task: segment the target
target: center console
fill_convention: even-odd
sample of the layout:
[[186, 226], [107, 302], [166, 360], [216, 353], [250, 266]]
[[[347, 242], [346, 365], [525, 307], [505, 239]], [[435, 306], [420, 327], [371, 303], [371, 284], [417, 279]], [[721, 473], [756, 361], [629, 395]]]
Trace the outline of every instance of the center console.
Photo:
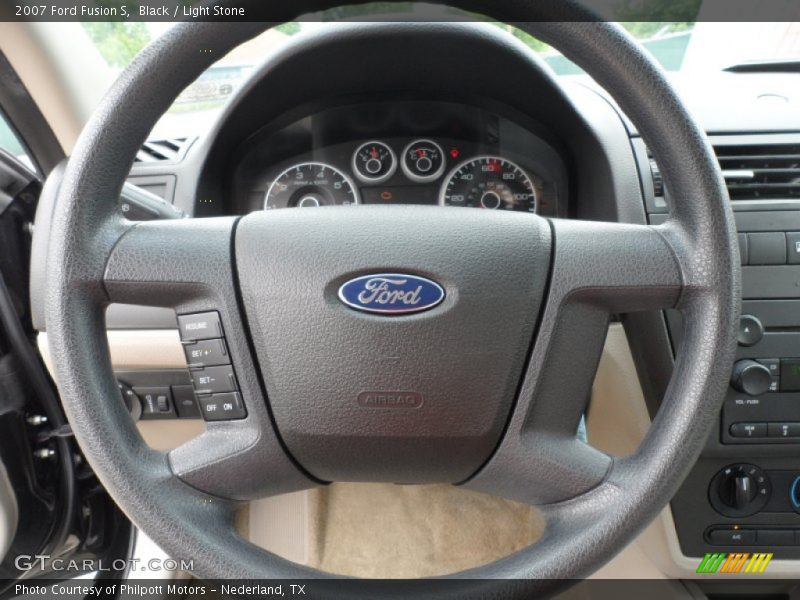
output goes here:
[[[738, 349], [718, 426], [711, 435], [697, 463], [671, 504], [682, 554], [699, 558], [708, 552], [773, 552], [776, 558], [800, 558], [800, 134], [711, 136], [729, 189], [737, 226], [742, 263], [742, 315], [738, 330]], [[634, 140], [641, 170], [647, 174], [645, 188], [647, 215], [653, 225], [668, 219], [668, 189], [664, 189], [656, 164], [641, 140]], [[679, 313], [672, 311], [665, 315], [674, 353], [680, 354], [682, 323]]]

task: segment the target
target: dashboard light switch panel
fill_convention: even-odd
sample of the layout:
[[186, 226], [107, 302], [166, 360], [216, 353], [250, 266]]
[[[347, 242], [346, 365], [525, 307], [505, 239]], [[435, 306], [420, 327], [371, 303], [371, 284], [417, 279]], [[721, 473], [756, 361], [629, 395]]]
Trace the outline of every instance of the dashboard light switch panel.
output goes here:
[[176, 416], [173, 405], [170, 387], [166, 386], [164, 387], [134, 387], [134, 392], [138, 395], [141, 400], [142, 406], [142, 414], [141, 418], [144, 420], [151, 419], [174, 419]]

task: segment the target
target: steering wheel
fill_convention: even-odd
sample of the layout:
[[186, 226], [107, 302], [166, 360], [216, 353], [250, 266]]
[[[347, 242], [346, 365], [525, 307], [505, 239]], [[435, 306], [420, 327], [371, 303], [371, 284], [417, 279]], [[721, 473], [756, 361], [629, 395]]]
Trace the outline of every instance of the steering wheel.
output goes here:
[[[592, 20], [578, 5], [564, 2], [452, 0], [447, 4], [511, 22], [556, 47], [604, 86], [647, 139], [671, 188], [671, 218], [661, 227], [545, 219], [532, 215], [437, 207], [334, 207], [254, 213], [244, 217], [132, 223], [119, 216], [116, 200], [141, 142], [179, 93], [218, 58], [269, 24], [179, 24], [144, 50], [121, 75], [80, 135], [62, 184], [50, 240], [46, 311], [48, 336], [61, 395], [79, 445], [105, 487], [131, 520], [173, 557], [192, 559], [195, 575], [210, 578], [304, 578], [324, 575], [261, 550], [238, 536], [233, 525], [237, 502], [341, 480], [456, 483], [539, 506], [547, 525], [539, 542], [506, 558], [453, 577], [528, 579], [515, 590], [546, 589], [559, 579], [585, 577], [624, 547], [663, 508], [695, 461], [717, 417], [733, 358], [739, 303], [738, 247], [727, 193], [709, 144], [653, 60], [619, 26]], [[165, 455], [145, 445], [118, 395], [105, 336], [103, 309], [111, 302], [173, 307], [179, 315], [216, 312], [228, 345], [247, 417], [208, 423], [206, 433]], [[669, 308], [681, 310], [685, 323], [683, 346], [659, 412], [636, 453], [614, 459], [575, 438], [611, 314]], [[408, 275], [439, 286], [444, 297], [427, 311], [390, 315], [358, 312], [339, 300], [339, 289], [362, 276], [388, 273]], [[280, 19], [337, 5], [329, 0], [292, 2]], [[392, 407], [376, 407], [363, 399], [372, 392], [405, 398]], [[463, 598], [465, 589], [442, 590]]]

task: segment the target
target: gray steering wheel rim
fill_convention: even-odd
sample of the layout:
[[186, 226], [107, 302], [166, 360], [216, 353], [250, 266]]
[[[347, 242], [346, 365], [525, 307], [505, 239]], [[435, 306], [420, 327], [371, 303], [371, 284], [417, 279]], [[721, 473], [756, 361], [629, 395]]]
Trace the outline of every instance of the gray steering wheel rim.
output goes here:
[[[445, 3], [514, 23], [561, 50], [609, 91], [647, 139], [672, 189], [672, 226], [665, 234], [683, 269], [684, 289], [680, 305], [687, 318], [683, 350], [660, 412], [639, 451], [630, 458], [615, 461], [603, 484], [585, 495], [543, 510], [551, 519], [547, 532], [537, 544], [492, 564], [454, 575], [465, 578], [538, 579], [516, 590], [547, 589], [554, 580], [586, 576], [621, 549], [657, 514], [691, 467], [717, 417], [735, 347], [735, 328], [739, 307], [738, 247], [726, 190], [707, 138], [684, 108], [659, 67], [618, 26], [590, 21], [582, 8], [570, 3], [509, 2], [499, 6], [489, 0], [459, 0]], [[60, 392], [78, 441], [98, 476], [128, 516], [172, 556], [193, 558], [197, 575], [213, 578], [316, 577], [323, 575], [254, 547], [234, 534], [232, 505], [196, 491], [174, 478], [164, 455], [146, 448], [121, 405], [107, 402], [115, 391], [102, 314], [107, 298], [102, 282], [106, 258], [121, 229], [116, 216], [116, 199], [137, 149], [174, 97], [218, 57], [270, 25], [253, 23], [230, 26], [208, 23], [181, 24], [143, 51], [118, 79], [80, 136], [62, 183], [50, 240], [46, 308], [48, 332]], [[338, 5], [335, 1], [295, 2], [277, 21], [289, 20], [297, 15]], [[197, 53], [197, 47], [212, 48], [213, 53]]]

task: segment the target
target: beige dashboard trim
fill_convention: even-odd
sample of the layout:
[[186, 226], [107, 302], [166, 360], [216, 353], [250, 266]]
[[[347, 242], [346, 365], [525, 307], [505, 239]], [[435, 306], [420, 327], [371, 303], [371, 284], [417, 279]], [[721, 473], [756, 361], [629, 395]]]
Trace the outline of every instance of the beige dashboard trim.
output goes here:
[[6, 56], [55, 134], [65, 153], [69, 153], [83, 126], [82, 118], [74, 100], [70, 96], [63, 78], [63, 74], [59, 72], [52, 55], [42, 44], [41, 29], [30, 23], [18, 23], [6, 22], [0, 24], [0, 49]]
[[[112, 363], [115, 369], [125, 370], [130, 369], [179, 369], [186, 368], [186, 363], [177, 329], [159, 329], [157, 330], [109, 330], [107, 334]], [[38, 335], [37, 340], [40, 352], [48, 368], [52, 372], [47, 334], [43, 332]]]
[[[141, 370], [181, 369], [186, 368], [186, 363], [177, 329], [173, 330], [160, 329], [156, 330], [110, 330], [107, 334], [112, 363], [116, 370]], [[147, 444], [155, 450], [167, 451], [177, 447], [205, 432], [205, 423], [201, 420], [196, 420], [161, 420], [139, 421], [137, 425], [141, 435]], [[50, 373], [55, 378], [50, 357], [47, 334], [43, 332], [38, 334], [37, 343], [41, 354]]]

